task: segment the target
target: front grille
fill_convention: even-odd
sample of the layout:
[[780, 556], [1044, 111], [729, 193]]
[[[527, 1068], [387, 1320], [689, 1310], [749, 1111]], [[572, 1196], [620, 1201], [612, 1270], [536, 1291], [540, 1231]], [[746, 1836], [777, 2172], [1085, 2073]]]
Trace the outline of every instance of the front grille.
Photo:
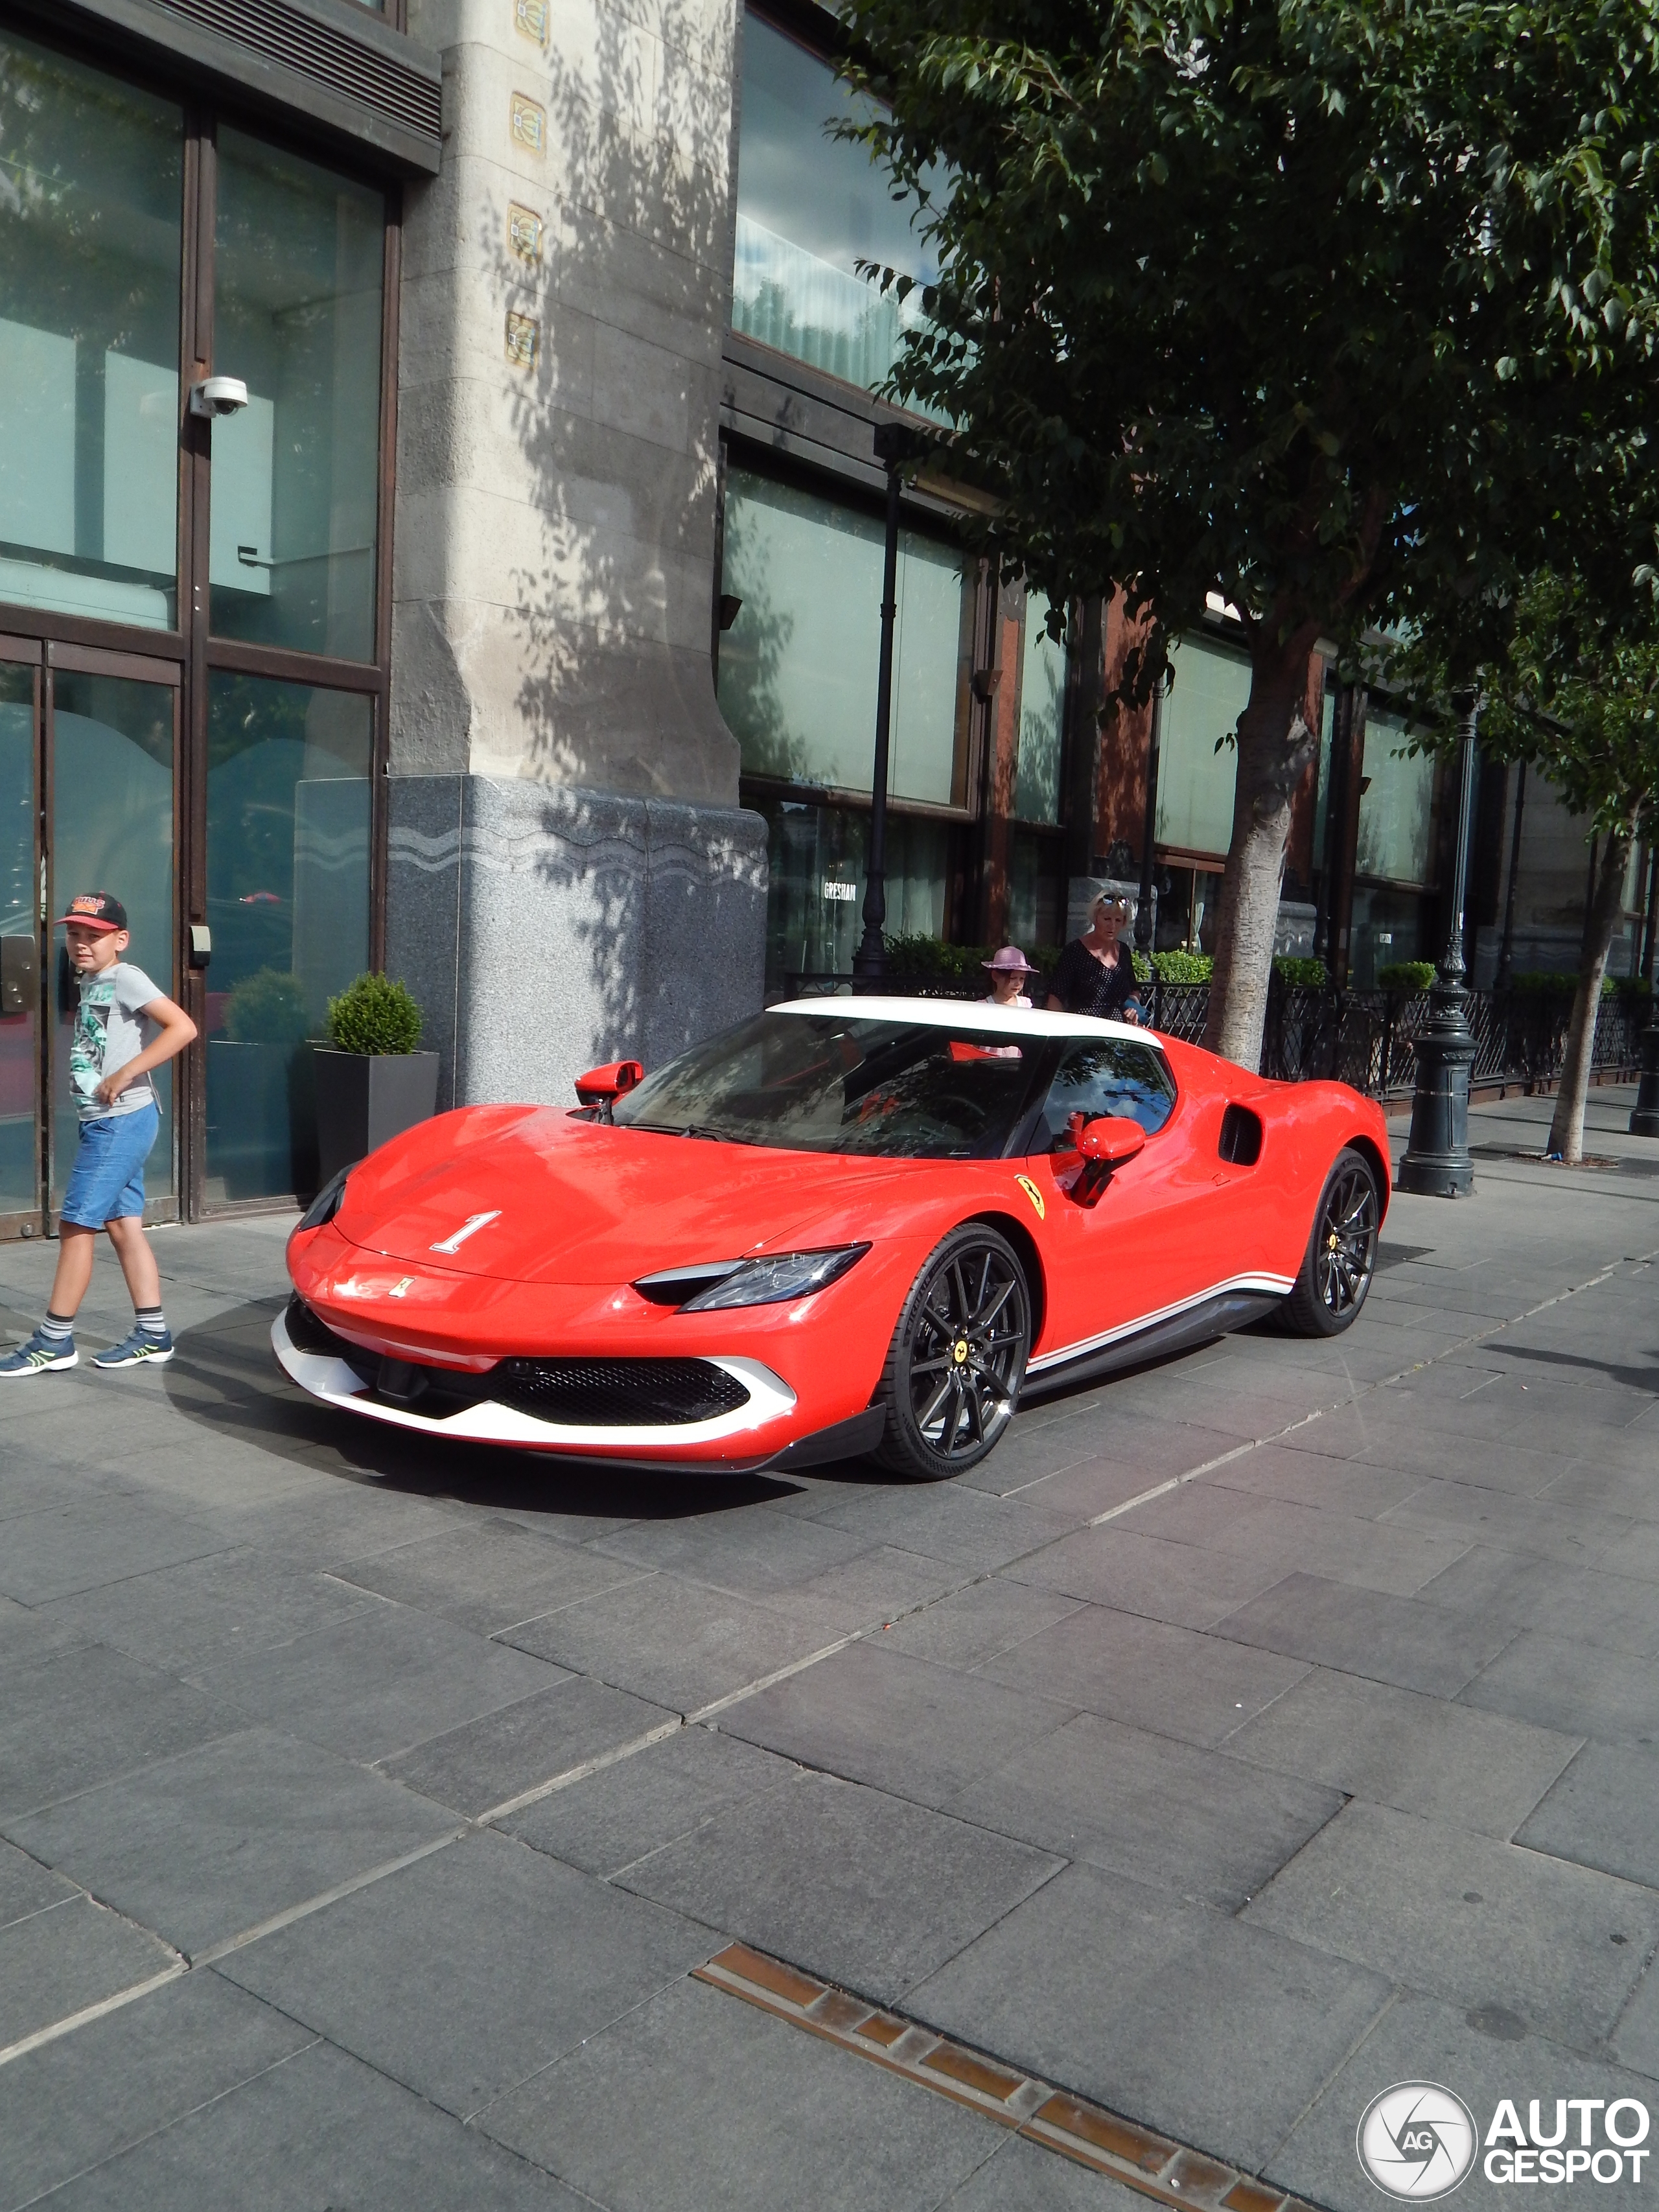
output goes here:
[[284, 1316], [289, 1340], [298, 1351], [343, 1359], [386, 1402], [434, 1419], [446, 1419], [467, 1406], [493, 1402], [561, 1425], [604, 1427], [687, 1425], [736, 1412], [750, 1401], [748, 1389], [723, 1369], [697, 1358], [540, 1359], [508, 1358], [482, 1375], [412, 1364], [365, 1351], [338, 1336], [295, 1293]]
[[692, 1358], [567, 1360], [509, 1359], [502, 1362], [482, 1380], [481, 1395], [539, 1419], [570, 1425], [600, 1426], [681, 1425], [712, 1419], [737, 1411], [748, 1403], [750, 1394], [742, 1382], [713, 1364]]

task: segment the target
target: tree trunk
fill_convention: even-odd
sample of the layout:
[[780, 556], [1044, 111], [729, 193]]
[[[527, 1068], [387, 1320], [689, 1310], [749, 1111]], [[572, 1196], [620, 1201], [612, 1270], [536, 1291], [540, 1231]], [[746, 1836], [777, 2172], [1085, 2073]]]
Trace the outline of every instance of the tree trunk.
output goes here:
[[1547, 1150], [1573, 1165], [1582, 1158], [1583, 1127], [1596, 1024], [1609, 948], [1621, 915], [1623, 886], [1632, 844], [1630, 833], [1611, 835], [1585, 921], [1578, 981], [1575, 994]]
[[1237, 726], [1237, 766], [1233, 823], [1221, 889], [1215, 956], [1204, 1043], [1209, 1050], [1255, 1071], [1260, 1066], [1284, 860], [1293, 794], [1317, 745], [1303, 717], [1309, 660], [1317, 630], [1304, 625], [1280, 643], [1264, 623], [1256, 635], [1249, 700]]

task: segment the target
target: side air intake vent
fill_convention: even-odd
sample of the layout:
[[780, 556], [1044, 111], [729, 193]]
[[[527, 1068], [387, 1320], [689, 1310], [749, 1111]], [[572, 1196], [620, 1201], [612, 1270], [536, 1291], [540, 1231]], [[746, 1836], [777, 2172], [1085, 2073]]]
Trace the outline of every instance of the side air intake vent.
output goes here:
[[1230, 1103], [1223, 1115], [1218, 1150], [1220, 1158], [1226, 1163], [1247, 1167], [1255, 1164], [1261, 1156], [1263, 1132], [1261, 1121], [1252, 1110], [1235, 1103]]

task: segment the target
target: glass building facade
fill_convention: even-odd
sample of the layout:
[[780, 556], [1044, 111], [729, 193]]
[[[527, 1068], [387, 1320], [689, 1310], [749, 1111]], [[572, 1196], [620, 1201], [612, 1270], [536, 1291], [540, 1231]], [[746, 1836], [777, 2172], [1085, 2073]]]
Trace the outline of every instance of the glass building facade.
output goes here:
[[[771, 824], [768, 988], [776, 993], [797, 973], [844, 973], [860, 936], [874, 750], [884, 531], [882, 495], [870, 465], [878, 392], [921, 313], [921, 293], [884, 295], [863, 271], [872, 264], [927, 283], [934, 272], [910, 207], [896, 204], [864, 146], [833, 135], [861, 112], [829, 54], [751, 7], [744, 10], [732, 319], [732, 336], [759, 350], [740, 357], [774, 393], [770, 419], [788, 419], [792, 362], [811, 373], [820, 418], [840, 430], [799, 453], [776, 438], [728, 432], [724, 472], [718, 701], [742, 748], [743, 798]], [[1065, 906], [1059, 854], [1066, 707], [1066, 647], [1047, 638], [1043, 601], [1004, 624], [996, 587], [958, 544], [948, 499], [908, 498], [899, 544], [890, 757], [886, 932], [960, 938], [1018, 931], [1033, 945], [1057, 934]]]
[[860, 144], [829, 136], [827, 124], [858, 122], [861, 107], [826, 60], [750, 9], [742, 25], [742, 100], [733, 281], [732, 326], [764, 344], [860, 387], [873, 388], [890, 374], [905, 331], [921, 320], [921, 295], [880, 291], [860, 273], [860, 264], [875, 264], [926, 283], [934, 273], [906, 209], [891, 200], [885, 179]]
[[[315, 1178], [308, 1057], [330, 995], [376, 958], [376, 800], [387, 675], [382, 548], [389, 500], [382, 463], [392, 211], [386, 186], [204, 104], [132, 82], [0, 23], [0, 1235], [49, 1227], [74, 1154], [66, 1051], [76, 995], [54, 916], [77, 890], [112, 890], [128, 908], [133, 960], [196, 1018], [202, 1040], [160, 1075], [162, 1133], [145, 1172], [151, 1212], [160, 1217], [291, 1197]], [[191, 385], [210, 374], [241, 380], [247, 403], [211, 422], [190, 407]]]

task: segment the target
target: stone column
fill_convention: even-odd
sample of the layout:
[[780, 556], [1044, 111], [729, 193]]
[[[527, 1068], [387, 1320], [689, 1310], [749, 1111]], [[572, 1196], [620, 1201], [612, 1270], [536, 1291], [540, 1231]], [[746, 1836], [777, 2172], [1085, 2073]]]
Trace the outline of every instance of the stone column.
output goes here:
[[406, 192], [401, 326], [392, 707], [388, 963], [421, 997], [444, 1060], [443, 1103], [515, 1096], [567, 1099], [570, 1075], [599, 1060], [635, 1053], [650, 1064], [761, 1003], [765, 904], [765, 824], [737, 806], [738, 750], [716, 706], [710, 677], [720, 357], [730, 302], [735, 0], [655, 0], [629, 9], [595, 0], [410, 0], [410, 31], [443, 53], [445, 131], [441, 175]]

